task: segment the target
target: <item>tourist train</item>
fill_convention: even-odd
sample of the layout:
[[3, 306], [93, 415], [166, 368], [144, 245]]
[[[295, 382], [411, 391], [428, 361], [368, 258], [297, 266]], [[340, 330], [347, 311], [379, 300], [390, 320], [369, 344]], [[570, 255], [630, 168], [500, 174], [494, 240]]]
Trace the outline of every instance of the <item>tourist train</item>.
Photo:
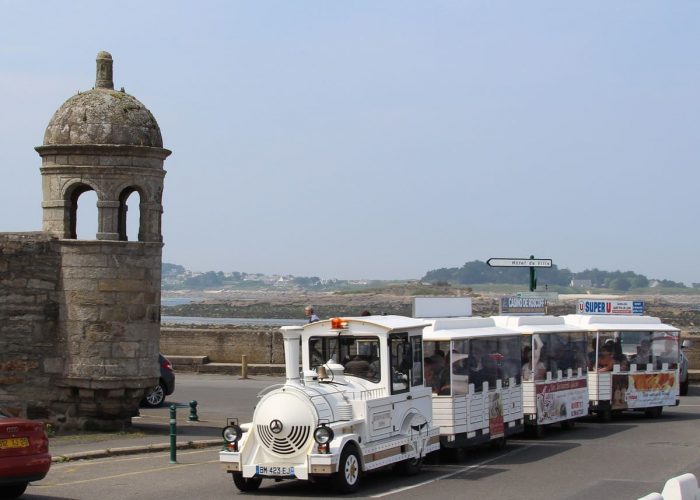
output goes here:
[[264, 478], [328, 481], [344, 494], [358, 490], [364, 472], [391, 465], [401, 474], [417, 474], [426, 455], [441, 448], [462, 448], [487, 443], [502, 449], [508, 436], [529, 430], [538, 437], [553, 423], [569, 429], [579, 417], [593, 412], [606, 421], [613, 411], [642, 410], [652, 417], [659, 416], [664, 406], [678, 405], [679, 330], [650, 316], [634, 315], [618, 301], [622, 313], [575, 314], [562, 317], [522, 314], [505, 314], [488, 318], [472, 317], [416, 318], [397, 316], [375, 316], [336, 318], [282, 329], [285, 351], [286, 382], [261, 391], [252, 422], [243, 424], [231, 418], [223, 431], [225, 445], [218, 455], [225, 471], [231, 473], [235, 486], [244, 492], [257, 489]]

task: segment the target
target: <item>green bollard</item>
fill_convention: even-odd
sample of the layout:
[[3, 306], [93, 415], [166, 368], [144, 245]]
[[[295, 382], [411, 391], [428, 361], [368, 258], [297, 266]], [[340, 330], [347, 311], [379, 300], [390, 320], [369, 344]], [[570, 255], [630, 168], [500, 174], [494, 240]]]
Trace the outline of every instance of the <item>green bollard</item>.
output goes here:
[[173, 403], [170, 406], [170, 463], [173, 464], [177, 463], [176, 456], [176, 448], [177, 450], [176, 439], [177, 434], [176, 425], [176, 407]]
[[198, 404], [196, 400], [193, 400], [189, 402], [190, 412], [188, 419], [190, 421], [199, 421], [197, 413], [197, 404]]

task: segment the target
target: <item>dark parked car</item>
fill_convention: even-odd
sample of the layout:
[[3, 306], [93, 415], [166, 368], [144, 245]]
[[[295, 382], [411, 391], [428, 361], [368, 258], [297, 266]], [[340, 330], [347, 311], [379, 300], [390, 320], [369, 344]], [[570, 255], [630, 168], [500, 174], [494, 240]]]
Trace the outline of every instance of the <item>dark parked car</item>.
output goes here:
[[29, 482], [41, 480], [47, 475], [51, 464], [51, 457], [48, 451], [48, 439], [43, 422], [11, 417], [0, 412], [0, 498], [12, 499], [21, 496], [25, 491]]
[[142, 405], [153, 408], [158, 407], [162, 405], [166, 396], [171, 395], [175, 389], [175, 374], [170, 361], [161, 354], [159, 354], [160, 374], [159, 383], [148, 392], [147, 393], [142, 401]]
[[684, 396], [688, 395], [689, 385], [689, 365], [687, 357], [683, 351], [683, 349], [688, 348], [692, 345], [692, 342], [688, 340], [684, 340], [681, 345], [679, 368], [679, 395]]

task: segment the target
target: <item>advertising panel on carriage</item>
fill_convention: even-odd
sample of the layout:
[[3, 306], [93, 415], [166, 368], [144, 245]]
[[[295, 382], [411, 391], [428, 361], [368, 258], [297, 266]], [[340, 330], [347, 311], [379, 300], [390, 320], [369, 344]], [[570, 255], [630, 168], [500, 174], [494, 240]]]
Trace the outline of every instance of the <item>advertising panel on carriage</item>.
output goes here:
[[503, 413], [503, 401], [500, 393], [494, 392], [489, 394], [489, 431], [492, 439], [503, 437], [505, 434], [505, 429]]
[[541, 425], [548, 424], [564, 420], [581, 417], [587, 414], [588, 408], [588, 393], [587, 384], [585, 379], [571, 379], [573, 380], [559, 381], [536, 385], [537, 417], [537, 423]]
[[612, 395], [611, 409], [618, 410], [644, 408], [675, 405], [676, 395], [674, 388], [676, 376], [674, 372], [655, 373], [613, 374], [612, 379]]

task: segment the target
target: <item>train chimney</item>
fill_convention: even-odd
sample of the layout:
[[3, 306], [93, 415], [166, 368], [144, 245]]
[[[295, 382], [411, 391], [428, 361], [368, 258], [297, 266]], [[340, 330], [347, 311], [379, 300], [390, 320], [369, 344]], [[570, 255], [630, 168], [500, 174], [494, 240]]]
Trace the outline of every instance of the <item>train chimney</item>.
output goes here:
[[286, 376], [287, 382], [294, 382], [299, 383], [300, 379], [299, 363], [300, 355], [300, 340], [303, 327], [295, 326], [285, 326], [281, 328], [284, 342]]

